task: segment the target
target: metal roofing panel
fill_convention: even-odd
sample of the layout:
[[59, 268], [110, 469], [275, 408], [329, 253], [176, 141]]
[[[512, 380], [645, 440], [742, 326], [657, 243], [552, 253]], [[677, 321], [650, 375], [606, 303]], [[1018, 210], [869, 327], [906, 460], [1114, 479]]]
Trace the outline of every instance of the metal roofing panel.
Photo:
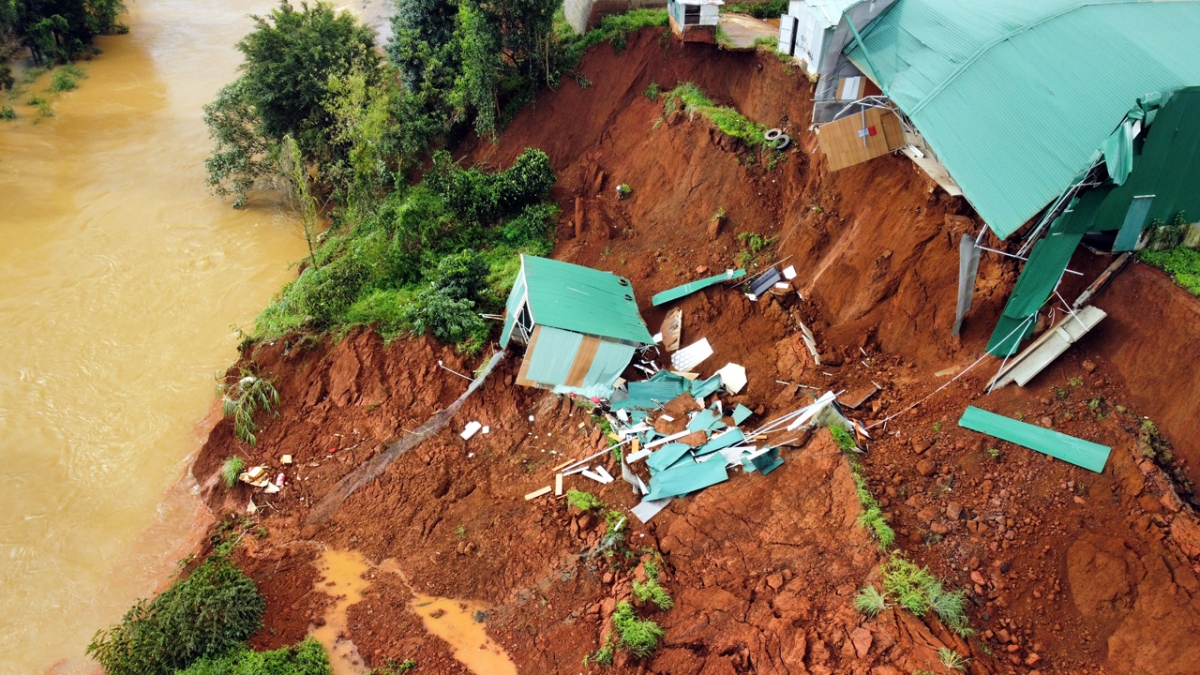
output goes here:
[[640, 316], [630, 280], [609, 273], [573, 264], [532, 256], [522, 255], [522, 274], [528, 289], [528, 302], [534, 323], [580, 333], [601, 336], [643, 344], [653, 344], [653, 340]]
[[543, 326], [529, 356], [529, 366], [526, 376], [527, 380], [548, 385], [566, 384], [567, 377], [583, 339], [581, 334], [550, 327]]
[[707, 443], [695, 451], [697, 456], [711, 453], [743, 442], [747, 439], [744, 434], [740, 429], [735, 427], [719, 435], [714, 437]]
[[745, 276], [746, 270], [728, 270], [724, 273], [695, 281], [658, 293], [651, 298], [652, 306], [659, 306], [666, 303], [686, 296], [708, 287], [725, 281], [739, 279]]
[[1105, 446], [992, 413], [972, 406], [967, 408], [959, 422], [960, 426], [994, 436], [998, 438], [1030, 448], [1098, 473], [1102, 472], [1111, 449]]
[[653, 473], [664, 471], [681, 458], [691, 449], [687, 444], [681, 443], [668, 443], [658, 450], [654, 452], [646, 459], [646, 463]]
[[875, 80], [916, 125], [980, 215], [999, 236], [1007, 237], [1062, 192], [1090, 163], [1139, 96], [1146, 93], [1200, 83], [1200, 40], [1194, 39], [1200, 22], [1200, 1], [1126, 2], [1119, 0], [996, 0], [986, 3], [965, 3], [960, 0], [899, 0], [865, 30], [864, 43], [877, 72], [872, 72], [863, 49], [853, 42], [846, 54]]
[[728, 474], [724, 462], [712, 462], [698, 463], [684, 463], [652, 476], [650, 482], [651, 492], [643, 499], [650, 501], [686, 494], [714, 485], [727, 480]]
[[1055, 290], [1074, 252], [1082, 238], [1082, 234], [1070, 234], [1052, 231], [1035, 245], [1029, 259], [1026, 263], [1002, 316], [1012, 321], [1000, 321], [988, 344], [988, 352], [997, 355], [1014, 353], [1025, 336], [1021, 330], [1013, 336], [1014, 322], [1020, 323], [1037, 312]]

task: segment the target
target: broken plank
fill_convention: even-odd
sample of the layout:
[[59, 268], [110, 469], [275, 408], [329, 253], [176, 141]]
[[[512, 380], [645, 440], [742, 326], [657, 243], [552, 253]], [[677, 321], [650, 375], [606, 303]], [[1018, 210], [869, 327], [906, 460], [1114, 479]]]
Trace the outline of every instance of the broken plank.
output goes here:
[[551, 492], [552, 488], [551, 486], [547, 486], [529, 493], [524, 496], [524, 499], [528, 501], [529, 500], [535, 499]]
[[555, 487], [554, 492], [556, 496], [561, 496], [563, 493], [563, 473], [558, 473], [555, 477]]

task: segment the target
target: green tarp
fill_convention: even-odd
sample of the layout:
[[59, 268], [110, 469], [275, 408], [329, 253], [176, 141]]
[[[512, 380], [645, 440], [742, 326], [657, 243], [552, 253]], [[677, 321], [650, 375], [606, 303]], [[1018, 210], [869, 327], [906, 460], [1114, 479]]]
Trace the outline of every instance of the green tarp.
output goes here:
[[1102, 473], [1111, 449], [1105, 446], [1009, 418], [974, 407], [968, 407], [959, 421], [960, 426], [993, 436], [1043, 453], [1098, 473]]
[[739, 279], [745, 276], [746, 270], [729, 270], [724, 273], [685, 284], [662, 292], [653, 296], [651, 301], [653, 306], [659, 306], [663, 304], [725, 281]]
[[1029, 259], [1026, 263], [1003, 314], [1003, 319], [996, 328], [986, 350], [993, 355], [1006, 356], [1017, 352], [1021, 341], [1032, 331], [1032, 322], [1027, 326], [1027, 330], [1012, 334], [1015, 327], [1024, 324], [1029, 317], [1034, 316], [1054, 291], [1083, 235], [1055, 232], [1051, 227], [1051, 232], [1036, 244]]

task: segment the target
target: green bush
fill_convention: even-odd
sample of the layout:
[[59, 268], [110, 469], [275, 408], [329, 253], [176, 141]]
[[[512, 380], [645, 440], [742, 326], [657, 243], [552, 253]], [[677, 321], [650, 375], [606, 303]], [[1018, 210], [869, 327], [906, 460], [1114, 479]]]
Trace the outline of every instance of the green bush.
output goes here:
[[436, 152], [433, 159], [433, 170], [426, 177], [426, 185], [440, 195], [451, 210], [462, 219], [489, 225], [499, 218], [515, 214], [528, 206], [542, 201], [547, 197], [556, 177], [548, 157], [540, 150], [527, 148], [508, 170], [492, 174], [485, 173], [476, 168], [464, 170], [455, 163], [447, 151]]
[[217, 658], [206, 658], [195, 663], [176, 675], [332, 675], [332, 668], [323, 645], [314, 638], [310, 637], [292, 646], [265, 652], [255, 652], [243, 646]]
[[768, 0], [767, 2], [755, 3], [738, 3], [725, 5], [720, 8], [722, 13], [733, 12], [748, 14], [760, 19], [777, 19], [788, 12], [788, 0]]
[[242, 370], [240, 380], [232, 385], [221, 384], [220, 388], [223, 416], [234, 419], [235, 437], [251, 446], [256, 444], [255, 432], [257, 428], [254, 418], [258, 411], [272, 412], [278, 401], [278, 392], [270, 381], [256, 376], [248, 370]]
[[648, 27], [665, 27], [670, 23], [666, 9], [637, 9], [623, 14], [609, 15], [603, 19], [600, 26], [574, 39], [562, 42], [562, 58], [561, 71], [568, 71], [574, 69], [588, 49], [605, 41], [610, 41], [617, 53], [623, 51], [627, 44], [628, 34]]
[[1194, 295], [1200, 296], [1200, 251], [1179, 246], [1178, 247], [1155, 251], [1147, 249], [1142, 251], [1139, 255], [1140, 259], [1147, 263], [1160, 268], [1170, 275], [1178, 284]]
[[765, 138], [766, 127], [750, 120], [729, 106], [717, 106], [695, 83], [686, 82], [679, 85], [664, 96], [664, 112], [669, 113], [679, 109], [689, 116], [699, 114], [708, 119], [721, 131], [727, 135], [739, 139], [751, 149], [756, 149], [767, 145]]
[[569, 489], [566, 493], [566, 500], [569, 505], [578, 509], [585, 511], [604, 508], [605, 504], [600, 499], [588, 492], [575, 489]]
[[48, 91], [56, 93], [72, 90], [76, 88], [78, 80], [87, 77], [82, 69], [72, 64], [61, 67], [56, 70], [51, 77], [50, 85]]
[[622, 601], [617, 604], [613, 617], [613, 624], [619, 636], [617, 645], [644, 659], [649, 656], [657, 648], [659, 639], [664, 635], [663, 629], [653, 621], [638, 618], [630, 604], [626, 601]]
[[644, 602], [650, 601], [663, 610], [667, 610], [673, 607], [673, 600], [669, 593], [659, 584], [657, 580], [648, 574], [648, 578], [646, 582], [640, 582], [635, 579], [632, 583], [632, 590], [634, 595], [639, 601]]
[[0, 120], [10, 121], [18, 119], [14, 110], [11, 106], [0, 106]]
[[260, 628], [265, 604], [253, 581], [232, 564], [227, 554], [217, 553], [200, 565], [188, 576], [179, 580], [152, 601], [141, 600], [127, 612], [119, 624], [96, 634], [87, 648], [87, 653], [103, 666], [107, 675], [169, 675], [202, 659], [220, 657], [246, 640]]
[[236, 456], [232, 456], [223, 463], [221, 470], [222, 479], [228, 488], [232, 488], [237, 482], [240, 475], [245, 470], [245, 464], [241, 457]]

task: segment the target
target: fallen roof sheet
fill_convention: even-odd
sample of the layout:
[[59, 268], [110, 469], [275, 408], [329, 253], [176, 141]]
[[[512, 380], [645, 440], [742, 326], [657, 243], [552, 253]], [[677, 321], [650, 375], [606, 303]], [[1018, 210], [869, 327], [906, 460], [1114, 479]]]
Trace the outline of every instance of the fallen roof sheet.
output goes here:
[[987, 434], [1043, 453], [1098, 473], [1102, 472], [1112, 448], [999, 415], [972, 406], [967, 408], [959, 422], [960, 426]]
[[782, 275], [774, 266], [766, 271], [751, 282], [749, 291], [753, 298], [760, 297], [773, 287], [776, 283], [782, 280]]
[[737, 428], [733, 428], [712, 438], [709, 442], [696, 450], [696, 456], [708, 454], [744, 442], [746, 438], [743, 432]]
[[735, 425], [740, 425], [753, 414], [751, 409], [739, 403], [731, 414]]
[[1006, 367], [999, 372], [990, 388], [995, 389], [1015, 381], [1022, 388], [1035, 376], [1052, 363], [1073, 344], [1095, 327], [1107, 315], [1104, 311], [1094, 306], [1087, 306], [1075, 313], [1066, 315], [1062, 320], [1032, 343], [1019, 355], [1013, 358]]
[[688, 445], [683, 443], [668, 443], [659, 450], [650, 455], [646, 460], [646, 463], [653, 473], [664, 471], [681, 458], [692, 448]]
[[672, 364], [675, 369], [679, 371], [689, 371], [697, 365], [712, 355], [713, 351], [706, 337], [676, 352], [672, 356]]
[[684, 463], [652, 476], [650, 481], [651, 493], [644, 498], [648, 501], [654, 501], [690, 493], [723, 482], [729, 478], [724, 462], [708, 462], [700, 463]]
[[708, 287], [727, 281], [743, 278], [747, 272], [743, 269], [729, 270], [721, 274], [691, 282], [659, 293], [651, 298], [652, 306], [659, 306], [666, 303], [686, 296]]
[[862, 70], [872, 77], [918, 128], [981, 216], [1001, 238], [1008, 237], [1071, 184], [1078, 173], [1087, 168], [1138, 97], [1150, 92], [1200, 83], [1200, 40], [1196, 40], [1196, 26], [1200, 24], [1200, 2], [1121, 2], [1110, 0], [1016, 0], [983, 3], [958, 0], [899, 0], [863, 30], [863, 46], [854, 41], [845, 54]]
[[650, 501], [645, 499], [637, 505], [630, 509], [630, 512], [639, 519], [642, 523], [646, 523], [669, 504], [672, 499], [669, 497], [659, 500]]

